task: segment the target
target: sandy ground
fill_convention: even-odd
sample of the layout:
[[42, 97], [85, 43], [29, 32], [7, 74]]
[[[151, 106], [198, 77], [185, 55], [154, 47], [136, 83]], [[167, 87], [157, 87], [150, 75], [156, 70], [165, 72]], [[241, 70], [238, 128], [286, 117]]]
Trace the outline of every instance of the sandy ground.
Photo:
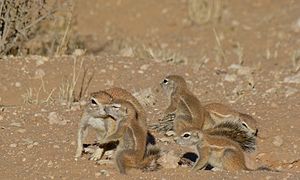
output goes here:
[[[0, 173], [2, 179], [87, 179], [102, 178], [117, 179], [121, 178], [130, 179], [170, 179], [195, 178], [216, 179], [300, 179], [300, 131], [299, 126], [300, 110], [300, 75], [297, 71], [300, 62], [296, 52], [300, 47], [300, 3], [296, 1], [244, 0], [246, 1], [230, 0], [224, 1], [221, 19], [216, 22], [199, 25], [192, 23], [188, 17], [186, 0], [175, 1], [119, 0], [112, 1], [96, 0], [85, 1], [78, 0], [74, 12], [76, 19], [76, 31], [86, 40], [87, 52], [81, 56], [44, 57], [38, 56], [14, 57], [0, 57], [0, 143], [2, 154], [0, 158]], [[167, 105], [167, 101], [158, 84], [167, 74], [178, 74], [185, 77], [191, 90], [195, 93], [202, 103], [219, 102], [226, 104], [242, 112], [250, 114], [257, 119], [259, 127], [258, 147], [255, 153], [257, 166], [267, 165], [282, 172], [236, 172], [232, 173], [207, 171], [191, 172], [189, 168], [161, 169], [155, 172], [142, 172], [138, 170], [131, 170], [128, 176], [121, 176], [112, 165], [100, 165], [88, 160], [89, 155], [85, 155], [78, 161], [74, 161], [76, 146], [77, 128], [82, 108], [77, 102], [68, 106], [64, 95], [74, 75], [79, 77], [75, 93], [79, 92], [83, 67], [88, 68], [88, 75], [94, 74], [88, 92], [118, 86], [126, 89], [133, 93], [150, 95], [145, 99], [140, 97], [147, 112], [149, 125], [159, 119]], [[158, 142], [165, 149], [174, 148], [177, 154], [182, 153], [177, 145], [173, 143]], [[58, 115], [59, 123], [50, 124], [48, 116], [54, 113]], [[92, 132], [86, 143], [91, 143], [95, 140]], [[156, 137], [161, 139], [164, 135], [153, 132]]]

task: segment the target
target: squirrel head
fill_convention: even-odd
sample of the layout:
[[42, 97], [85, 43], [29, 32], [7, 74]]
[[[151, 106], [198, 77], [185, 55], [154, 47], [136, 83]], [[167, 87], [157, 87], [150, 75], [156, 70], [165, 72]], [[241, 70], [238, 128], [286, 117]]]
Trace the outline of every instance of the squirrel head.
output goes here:
[[111, 102], [112, 101], [112, 97], [110, 95], [103, 91], [101, 91], [97, 92], [91, 93], [91, 95], [86, 107], [86, 109], [87, 113], [93, 117], [98, 118], [103, 118], [108, 116], [104, 110], [104, 105]]
[[171, 95], [183, 89], [187, 88], [186, 82], [183, 77], [182, 77], [178, 75], [170, 75], [166, 77], [165, 77], [161, 83], [160, 84], [162, 88], [167, 95]]
[[179, 136], [175, 138], [176, 143], [183, 146], [191, 146], [199, 144], [203, 138], [203, 134], [200, 130], [196, 130], [196, 129], [194, 130], [189, 130], [185, 131]]
[[117, 100], [119, 99], [112, 101], [111, 104], [105, 105], [104, 111], [110, 116], [114, 118], [116, 120], [120, 119], [133, 118], [137, 118], [136, 115], [136, 111], [134, 107], [130, 102], [123, 100]]

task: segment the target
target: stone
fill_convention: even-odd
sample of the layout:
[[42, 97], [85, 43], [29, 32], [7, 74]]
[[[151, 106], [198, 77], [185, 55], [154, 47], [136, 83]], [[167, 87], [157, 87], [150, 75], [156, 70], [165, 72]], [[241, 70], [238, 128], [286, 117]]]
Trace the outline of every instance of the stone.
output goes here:
[[21, 123], [15, 122], [14, 122], [10, 124], [10, 126], [19, 127], [21, 127]]
[[278, 147], [282, 146], [283, 142], [283, 140], [281, 136], [275, 136], [273, 142], [272, 143], [277, 147]]
[[286, 89], [285, 96], [287, 97], [291, 96], [299, 91], [297, 90], [299, 89], [288, 87]]
[[176, 168], [178, 167], [178, 163], [180, 159], [179, 157], [174, 154], [174, 151], [170, 151], [166, 153], [161, 156], [161, 157], [158, 161], [159, 164], [164, 168], [169, 169]]
[[47, 118], [48, 118], [50, 125], [55, 124], [62, 125], [66, 125], [67, 123], [66, 119], [65, 121], [61, 116], [60, 117], [58, 113], [54, 112], [50, 112]]
[[10, 144], [9, 147], [13, 148], [17, 147], [17, 144], [13, 143], [14, 144]]
[[44, 77], [45, 75], [45, 73], [43, 69], [37, 69], [35, 72], [34, 79], [40, 79]]
[[17, 132], [21, 133], [25, 133], [26, 131], [26, 129], [18, 129]]
[[298, 74], [291, 76], [287, 76], [289, 77], [284, 78], [284, 82], [287, 83], [293, 83], [300, 84], [300, 71]]
[[225, 81], [231, 82], [235, 82], [237, 78], [237, 75], [233, 74], [226, 74], [224, 78]]

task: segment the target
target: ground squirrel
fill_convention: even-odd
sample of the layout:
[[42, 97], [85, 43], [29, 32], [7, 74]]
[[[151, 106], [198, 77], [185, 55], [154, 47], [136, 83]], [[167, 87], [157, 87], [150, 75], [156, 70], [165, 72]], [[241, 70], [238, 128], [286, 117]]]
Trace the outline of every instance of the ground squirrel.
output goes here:
[[[96, 93], [91, 93], [90, 98], [84, 109], [79, 125], [78, 134], [77, 144], [77, 148], [75, 156], [75, 160], [81, 156], [83, 149], [83, 142], [88, 132], [88, 128], [91, 127], [96, 130], [97, 137], [97, 141], [99, 141], [105, 137], [109, 132], [109, 131], [113, 131], [116, 125], [117, 124], [113, 121], [108, 119], [109, 118], [105, 111], [104, 110], [104, 104], [110, 103], [112, 101], [112, 97], [107, 93], [104, 91], [100, 91]], [[97, 148], [95, 152], [95, 153], [92, 154], [91, 159], [94, 160], [101, 158], [102, 154], [103, 151], [99, 148]]]
[[139, 114], [132, 103], [122, 100], [114, 100], [112, 104], [106, 105], [105, 109], [106, 113], [114, 118], [117, 122], [117, 126], [115, 132], [111, 135], [107, 137], [103, 141], [104, 143], [119, 140], [119, 144], [117, 148], [117, 152], [115, 158], [116, 165], [118, 169], [121, 174], [126, 174], [126, 170], [129, 168], [139, 168], [141, 169], [149, 167], [152, 162], [157, 159], [158, 153], [150, 153], [146, 150], [147, 138], [147, 129], [142, 125], [138, 119], [139, 118]]
[[170, 100], [170, 104], [164, 113], [167, 115], [171, 114], [175, 114], [174, 125], [174, 129], [176, 133], [188, 127], [194, 127], [198, 129], [202, 129], [205, 121], [212, 121], [210, 116], [208, 112], [204, 109], [197, 97], [188, 89], [187, 84], [183, 77], [176, 75], [169, 75], [160, 83], [163, 90], [169, 96]]
[[[138, 101], [131, 93], [124, 89], [118, 87], [114, 87], [109, 89], [91, 93], [91, 97], [89, 102], [86, 107], [82, 116], [79, 127], [77, 144], [78, 144], [77, 150], [76, 152], [75, 159], [81, 156], [83, 148], [83, 143], [82, 145], [84, 139], [87, 134], [87, 128], [92, 127], [96, 130], [97, 134], [97, 141], [101, 141], [106, 135], [110, 134], [110, 132], [114, 130], [115, 126], [115, 122], [110, 120], [106, 113], [105, 113], [103, 108], [105, 104], [109, 104], [115, 99], [122, 99], [128, 101], [133, 104], [140, 116], [139, 117], [140, 124], [145, 128], [147, 127], [146, 120], [146, 114], [142, 106]], [[97, 148], [96, 151], [92, 155], [90, 159], [93, 160], [98, 160], [103, 156], [103, 151], [101, 148]], [[151, 139], [151, 134], [148, 133], [149, 141], [155, 141]]]
[[[195, 146], [199, 157], [193, 167], [194, 171], [200, 170], [204, 168], [209, 164], [218, 169], [230, 171], [243, 170], [252, 170], [247, 167], [245, 163], [245, 158], [242, 150], [239, 144], [227, 138], [222, 136], [210, 135], [202, 131], [195, 129], [188, 129], [175, 139], [177, 143], [183, 146]], [[256, 170], [270, 170], [269, 168], [261, 167]]]
[[234, 110], [227, 106], [223, 104], [217, 103], [211, 103], [204, 106], [204, 107], [210, 114], [210, 115], [216, 125], [217, 124], [226, 121], [235, 121], [240, 124], [251, 133], [256, 136], [257, 136], [258, 131], [257, 124], [256, 120], [251, 116], [247, 114], [241, 113], [235, 110]]

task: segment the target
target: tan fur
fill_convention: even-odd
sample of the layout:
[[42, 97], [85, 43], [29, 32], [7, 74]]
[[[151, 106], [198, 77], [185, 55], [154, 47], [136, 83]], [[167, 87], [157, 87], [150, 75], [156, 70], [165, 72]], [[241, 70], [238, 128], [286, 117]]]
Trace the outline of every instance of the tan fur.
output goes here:
[[165, 78], [161, 83], [161, 85], [166, 94], [170, 97], [170, 106], [166, 109], [165, 113], [166, 115], [174, 113], [175, 115], [174, 124], [174, 128], [175, 132], [179, 132], [183, 129], [187, 127], [194, 127], [198, 129], [202, 129], [205, 121], [211, 121], [209, 113], [205, 110], [196, 96], [190, 91], [188, 89], [186, 82], [183, 77], [176, 75], [170, 75]]
[[[257, 128], [257, 123], [255, 119], [252, 116], [238, 112], [223, 104], [217, 103], [211, 103], [204, 106], [204, 107], [209, 113], [215, 124], [218, 124], [224, 121], [234, 121], [246, 127], [249, 131], [250, 132], [254, 134], [257, 134], [258, 129]], [[210, 126], [212, 125], [208, 125], [206, 126]]]
[[124, 89], [118, 87], [115, 87], [105, 90], [106, 93], [110, 94], [113, 100], [118, 99], [125, 100], [129, 102], [133, 105], [137, 112], [138, 112], [139, 116], [138, 120], [139, 120], [141, 125], [145, 128], [147, 128], [146, 115], [146, 113], [143, 107], [139, 102], [131, 93]]
[[[103, 109], [105, 104], [109, 104], [115, 99], [122, 99], [128, 101], [133, 104], [135, 108], [139, 114], [139, 120], [141, 125], [145, 128], [147, 127], [146, 120], [146, 114], [142, 106], [138, 101], [131, 93], [124, 89], [116, 87], [115, 87], [102, 91], [94, 92], [90, 94], [90, 101], [84, 110], [80, 123], [79, 127], [77, 144], [78, 144], [76, 152], [75, 159], [81, 156], [83, 148], [82, 144], [88, 132], [87, 129], [88, 127], [92, 127], [96, 130], [97, 134], [97, 140], [100, 141], [105, 137], [110, 134], [115, 128], [115, 122], [110, 120], [110, 118], [105, 113]], [[97, 149], [95, 153], [91, 157], [92, 160], [98, 160], [102, 157], [103, 153]], [[92, 103], [90, 102], [94, 99], [94, 103], [97, 104], [98, 109], [92, 109], [91, 107]], [[99, 112], [102, 115], [99, 118]], [[100, 122], [103, 122], [102, 128]]]
[[[95, 93], [91, 93], [90, 98], [84, 109], [79, 125], [78, 131], [77, 148], [75, 156], [75, 160], [81, 156], [82, 154], [83, 148], [83, 144], [84, 140], [88, 133], [88, 128], [93, 128], [96, 132], [97, 136], [97, 140], [99, 141], [105, 137], [106, 135], [111, 133], [114, 129], [116, 125], [115, 121], [110, 120], [111, 118], [107, 116], [106, 112], [104, 110], [104, 104], [106, 104], [112, 101], [112, 97], [107, 93], [103, 91], [100, 91]], [[91, 159], [93, 160], [97, 160], [101, 158], [103, 154], [103, 151], [99, 148], [92, 154]]]
[[126, 174], [126, 170], [129, 168], [145, 168], [150, 165], [151, 162], [155, 159], [156, 155], [150, 155], [146, 156], [147, 131], [147, 129], [142, 125], [138, 119], [139, 115], [133, 104], [129, 102], [122, 100], [113, 100], [112, 104], [106, 105], [105, 109], [106, 113], [114, 118], [117, 122], [117, 127], [114, 133], [104, 139], [104, 142], [109, 142], [119, 140], [119, 144], [117, 150], [115, 158], [116, 164], [121, 174]]
[[235, 142], [231, 140], [221, 136], [213, 136], [209, 135], [204, 132], [198, 130], [192, 129], [187, 129], [180, 137], [176, 139], [177, 143], [184, 146], [195, 146], [199, 157], [193, 167], [194, 172], [195, 171], [203, 169], [209, 164], [216, 168], [223, 170], [231, 171], [242, 170], [250, 170], [246, 166], [243, 151], [239, 145]]

